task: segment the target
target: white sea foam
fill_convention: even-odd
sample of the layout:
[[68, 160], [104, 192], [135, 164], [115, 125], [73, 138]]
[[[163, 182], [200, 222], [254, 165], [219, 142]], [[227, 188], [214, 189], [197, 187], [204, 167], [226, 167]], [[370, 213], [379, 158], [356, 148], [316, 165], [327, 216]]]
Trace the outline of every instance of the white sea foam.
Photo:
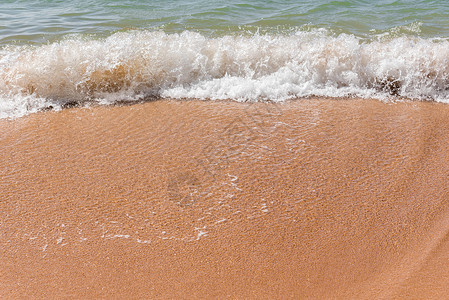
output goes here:
[[309, 32], [301, 31], [293, 33], [238, 35], [211, 38], [198, 33], [186, 31], [179, 34], [168, 34], [157, 31], [142, 31], [119, 32], [101, 40], [82, 38], [72, 38], [50, 44], [38, 46], [5, 46], [0, 49], [0, 118], [20, 116], [49, 107], [58, 109], [71, 104], [94, 102], [108, 104], [120, 101], [133, 101], [156, 97], [214, 99], [231, 99], [239, 101], [281, 101], [291, 98], [315, 95], [337, 97], [355, 96], [369, 98], [407, 97], [413, 99], [449, 102], [449, 41], [442, 39], [427, 39], [406, 35], [391, 37], [375, 36], [368, 40], [345, 34], [333, 35], [324, 30], [318, 29]]

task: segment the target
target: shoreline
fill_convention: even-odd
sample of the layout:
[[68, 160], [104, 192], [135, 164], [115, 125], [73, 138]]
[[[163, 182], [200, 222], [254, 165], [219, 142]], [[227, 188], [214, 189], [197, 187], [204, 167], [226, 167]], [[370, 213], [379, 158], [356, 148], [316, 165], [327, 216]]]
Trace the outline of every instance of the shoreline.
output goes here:
[[163, 100], [133, 105], [68, 109], [38, 113], [13, 120], [0, 120], [0, 167], [2, 198], [0, 206], [1, 235], [0, 282], [2, 297], [132, 297], [170, 298], [177, 297], [208, 298], [237, 297], [392, 298], [415, 297], [437, 298], [443, 296], [449, 279], [449, 268], [444, 263], [447, 259], [449, 220], [447, 177], [449, 170], [449, 105], [432, 102], [404, 102], [386, 103], [376, 100], [315, 98], [288, 101], [283, 104]]

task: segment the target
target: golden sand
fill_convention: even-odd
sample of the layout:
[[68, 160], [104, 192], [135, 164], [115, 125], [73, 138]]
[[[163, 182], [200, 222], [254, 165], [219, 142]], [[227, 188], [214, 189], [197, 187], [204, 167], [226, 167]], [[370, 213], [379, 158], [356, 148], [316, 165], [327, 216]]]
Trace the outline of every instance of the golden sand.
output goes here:
[[384, 103], [373, 100], [308, 99], [291, 101], [283, 104], [185, 101], [159, 101], [131, 106], [85, 108], [39, 113], [18, 119], [0, 121], [0, 298], [262, 298], [398, 298], [421, 297], [438, 299], [445, 296], [449, 282], [449, 142], [449, 105], [433, 103]]

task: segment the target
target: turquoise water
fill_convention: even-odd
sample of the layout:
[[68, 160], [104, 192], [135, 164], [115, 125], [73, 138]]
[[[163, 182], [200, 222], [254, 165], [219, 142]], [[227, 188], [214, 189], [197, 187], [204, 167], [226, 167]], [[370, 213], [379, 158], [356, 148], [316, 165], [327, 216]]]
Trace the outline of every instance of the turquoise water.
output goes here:
[[112, 104], [124, 101], [141, 101], [158, 98], [201, 99], [229, 99], [237, 101], [282, 101], [293, 98], [316, 96], [376, 98], [383, 99], [400, 98], [449, 102], [449, 1], [420, 0], [416, 1], [394, 0], [372, 1], [359, 0], [335, 1], [137, 1], [80, 0], [75, 2], [49, 0], [7, 1], [0, 2], [0, 118], [16, 117], [47, 108], [59, 109], [74, 104]]
[[326, 28], [336, 33], [348, 33], [360, 36], [366, 36], [387, 31], [404, 25], [402, 32], [413, 33], [428, 37], [449, 37], [449, 1], [417, 0], [418, 1], [394, 0], [365, 1], [359, 0], [336, 1], [314, 0], [290, 1], [187, 1], [183, 0], [167, 1], [155, 1], [81, 0], [77, 1], [27, 0], [12, 1], [4, 0], [0, 5], [0, 42], [4, 44], [22, 42], [43, 43], [56, 40], [68, 34], [83, 34], [108, 35], [117, 31], [132, 29], [159, 29], [169, 33], [188, 30], [210, 35], [221, 35], [238, 31], [273, 30], [299, 28], [306, 30], [312, 28]]

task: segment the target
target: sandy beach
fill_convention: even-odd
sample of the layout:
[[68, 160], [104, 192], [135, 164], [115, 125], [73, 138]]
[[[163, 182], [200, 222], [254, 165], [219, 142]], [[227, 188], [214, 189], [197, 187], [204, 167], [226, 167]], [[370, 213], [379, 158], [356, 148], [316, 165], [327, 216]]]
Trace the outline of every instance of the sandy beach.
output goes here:
[[384, 103], [374, 99], [296, 99], [280, 104], [166, 100], [126, 106], [79, 108], [42, 112], [13, 120], [0, 120], [0, 298], [162, 298], [246, 298], [387, 299], [416, 298], [445, 299], [449, 280], [449, 143], [449, 105], [429, 102]]

